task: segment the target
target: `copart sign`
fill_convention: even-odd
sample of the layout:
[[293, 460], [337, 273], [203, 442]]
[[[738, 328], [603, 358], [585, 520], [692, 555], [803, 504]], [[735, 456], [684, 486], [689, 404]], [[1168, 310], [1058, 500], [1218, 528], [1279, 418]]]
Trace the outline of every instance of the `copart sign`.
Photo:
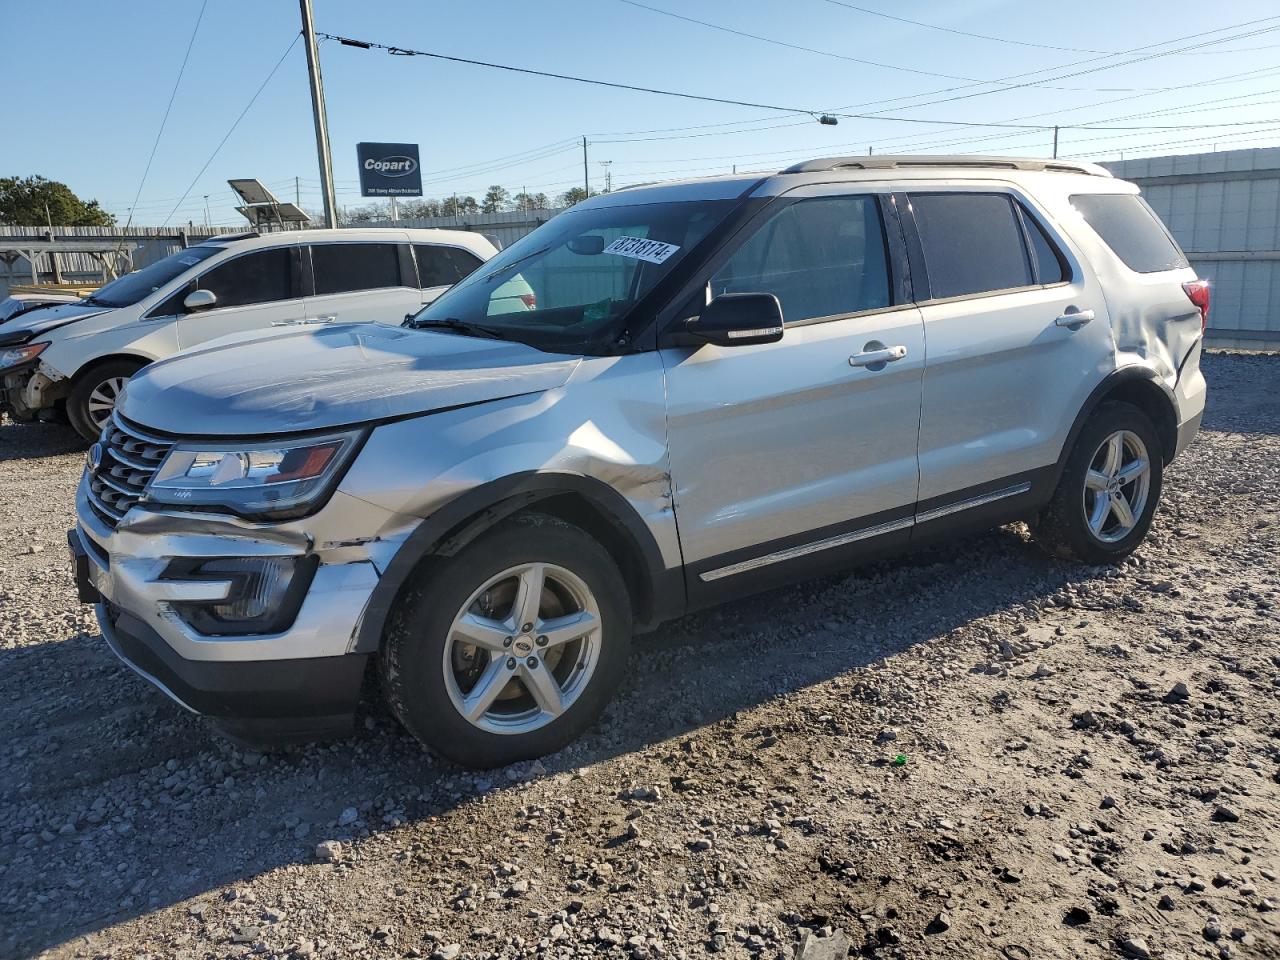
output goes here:
[[361, 195], [365, 197], [385, 197], [422, 196], [421, 172], [419, 162], [419, 148], [417, 144], [364, 142], [357, 145]]

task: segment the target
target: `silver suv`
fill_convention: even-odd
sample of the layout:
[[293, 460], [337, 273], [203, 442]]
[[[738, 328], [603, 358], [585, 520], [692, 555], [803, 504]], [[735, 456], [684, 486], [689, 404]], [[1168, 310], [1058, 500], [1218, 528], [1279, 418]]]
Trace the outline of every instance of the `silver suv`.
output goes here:
[[[80, 525], [70, 536], [82, 599], [96, 604], [105, 641], [131, 668], [238, 736], [309, 737], [349, 729], [366, 672], [376, 672], [385, 698], [407, 728], [442, 754], [469, 766], [494, 766], [560, 749], [598, 716], [625, 670], [631, 636], [687, 611], [937, 539], [1024, 519], [1051, 552], [1095, 565], [1123, 559], [1143, 541], [1160, 496], [1163, 470], [1198, 431], [1206, 389], [1198, 366], [1209, 291], [1133, 186], [1092, 165], [990, 158], [815, 159], [770, 176], [736, 176], [629, 189], [585, 201], [519, 241], [398, 328], [374, 324], [288, 329], [250, 344], [213, 346], [153, 364], [133, 379], [90, 458], [76, 498]], [[512, 284], [533, 291], [526, 304], [503, 294]]]

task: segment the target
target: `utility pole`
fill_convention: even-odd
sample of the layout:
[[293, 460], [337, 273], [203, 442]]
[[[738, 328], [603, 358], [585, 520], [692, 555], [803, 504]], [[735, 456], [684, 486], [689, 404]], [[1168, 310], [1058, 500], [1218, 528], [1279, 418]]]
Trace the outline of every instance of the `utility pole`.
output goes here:
[[610, 193], [612, 188], [611, 169], [612, 160], [597, 161], [604, 169], [604, 193]]
[[312, 0], [300, 0], [303, 34], [305, 43], [313, 111], [321, 186], [323, 198], [325, 227], [337, 228], [336, 203], [332, 175], [332, 165], [322, 82], [313, 18]]
[[394, 195], [390, 197], [390, 220], [393, 222], [397, 222], [399, 218], [398, 215], [398, 210], [396, 197]]
[[300, 206], [300, 181], [299, 177], [295, 175], [295, 205]]
[[584, 190], [584, 199], [590, 198], [588, 158], [588, 148], [586, 135], [582, 137], [583, 158]]
[[210, 213], [208, 199], [209, 201], [209, 195], [205, 194], [203, 197], [205, 204], [205, 225], [206, 229], [210, 229]]
[[1059, 126], [1055, 125], [1053, 129], [1053, 148], [1052, 155], [1053, 159], [1057, 159], [1058, 155]]

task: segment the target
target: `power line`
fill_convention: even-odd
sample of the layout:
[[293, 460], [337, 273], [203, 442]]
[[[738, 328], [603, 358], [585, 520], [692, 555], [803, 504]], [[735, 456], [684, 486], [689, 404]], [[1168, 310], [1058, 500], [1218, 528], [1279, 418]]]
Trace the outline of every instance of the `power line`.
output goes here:
[[137, 206], [170, 114], [200, 26], [209, 0], [203, 0], [189, 39], [180, 67], [158, 129], [131, 207], [124, 228], [127, 232], [132, 222], [133, 211]]
[[859, 58], [788, 42], [740, 30], [655, 7], [633, 0], [619, 0], [619, 2], [660, 15], [746, 38], [799, 51], [874, 67], [939, 78], [977, 82], [976, 78], [930, 71], [883, 62]]
[[894, 116], [878, 113], [864, 114], [786, 106], [744, 101], [622, 83], [471, 59], [328, 34], [318, 34], [328, 39], [336, 40], [344, 45], [367, 50], [371, 49], [382, 50], [392, 55], [409, 57], [419, 56], [464, 64], [597, 86], [720, 104], [765, 109], [791, 114], [806, 114], [816, 117], [823, 114], [844, 118], [906, 123], [985, 128], [1002, 127], [1017, 129], [1051, 129], [1053, 125], [949, 120]]
[[[680, 133], [691, 130], [715, 130], [722, 127], [764, 123], [774, 119], [768, 116], [741, 121], [633, 131], [616, 131], [595, 135], [601, 137], [631, 138], [630, 142], [654, 141], [668, 139], [686, 139], [754, 132], [754, 129], [733, 130], [722, 133]], [[1153, 43], [1112, 54], [1075, 61], [1057, 68], [1045, 68], [1004, 77], [992, 83], [1005, 82], [1030, 76], [1050, 70], [1072, 67], [1118, 56], [1125, 56], [1158, 47], [1232, 30], [1278, 18], [1264, 18]], [[1135, 92], [1126, 97], [1112, 98], [1100, 103], [1111, 103], [1148, 96], [1169, 91], [1229, 82], [1234, 78], [1267, 71], [1275, 68], [1262, 68], [1213, 80]], [[919, 94], [870, 101], [844, 106], [836, 109], [846, 110], [870, 107], [882, 104], [889, 104], [947, 93], [988, 84], [974, 83], [967, 86], [944, 88]], [[787, 126], [806, 126], [806, 122], [795, 124], [778, 124], [756, 128], [762, 130], [778, 129]], [[1088, 109], [1090, 105], [1086, 105], [1035, 115], [1041, 116], [1081, 109]], [[668, 137], [640, 135], [674, 132], [680, 135]], [[1230, 42], [1235, 37], [1228, 37], [1212, 42], [1217, 43]], [[908, 109], [921, 104], [900, 104], [901, 108]], [[597, 140], [594, 142], [627, 142], [622, 140]], [[998, 90], [990, 90], [977, 95], [1001, 92]], [[1193, 50], [1182, 50], [1188, 53], [1198, 52]], [[1167, 51], [1171, 55], [1180, 51]], [[1228, 52], [1224, 51], [1200, 51], [1205, 52]]]
[[829, 3], [865, 14], [919, 27], [966, 37], [1020, 46], [1061, 51], [1110, 55], [1115, 51], [1109, 51], [1044, 44], [1018, 40], [956, 29], [898, 16], [890, 14], [838, 0], [825, 0]]
[[[1171, 50], [1152, 53], [1118, 63], [1102, 65], [1048, 78], [1048, 80], [1063, 80], [1144, 62], [1242, 38], [1275, 32], [1280, 26], [1270, 26], [1229, 37], [1221, 38]], [[921, 107], [959, 101], [1006, 91], [1036, 86], [1040, 81], [1029, 81], [1025, 83], [1002, 86], [998, 90], [980, 91], [905, 105], [907, 109], [917, 109]], [[1280, 20], [1280, 17], [1267, 17], [1212, 31], [1207, 31], [1126, 51], [1122, 55], [1127, 55], [1170, 43], [1175, 43], [1245, 26]], [[1003, 80], [1013, 80], [1045, 71], [1041, 70], [1007, 77]], [[1065, 69], [1094, 61], [1086, 60], [1053, 69]]]
[[301, 36], [300, 32], [293, 36], [291, 42], [247, 103], [213, 151], [173, 209], [160, 226], [166, 226], [181, 204], [190, 193], [199, 179], [204, 173], [261, 94], [299, 40]]

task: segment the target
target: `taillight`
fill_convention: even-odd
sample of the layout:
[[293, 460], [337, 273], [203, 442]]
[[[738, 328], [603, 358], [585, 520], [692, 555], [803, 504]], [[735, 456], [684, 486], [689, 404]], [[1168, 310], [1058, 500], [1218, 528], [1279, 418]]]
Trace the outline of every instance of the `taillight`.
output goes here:
[[1198, 280], [1181, 284], [1189, 299], [1200, 311], [1202, 322], [1202, 333], [1205, 331], [1210, 308], [1211, 296], [1210, 286], [1208, 280]]
[[531, 292], [518, 296], [528, 309], [532, 310], [536, 308], [537, 300], [535, 294]]

